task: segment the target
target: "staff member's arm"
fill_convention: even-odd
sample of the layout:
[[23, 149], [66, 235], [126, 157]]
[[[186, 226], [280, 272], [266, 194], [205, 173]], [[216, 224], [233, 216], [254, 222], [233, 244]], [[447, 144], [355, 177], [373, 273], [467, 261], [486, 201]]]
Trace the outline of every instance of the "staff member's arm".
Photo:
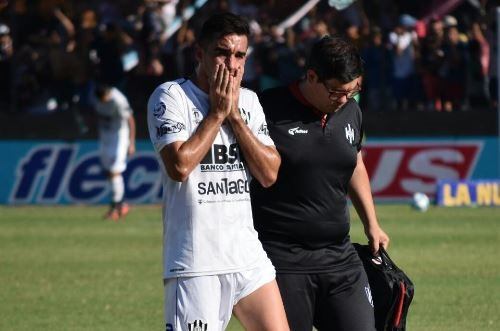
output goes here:
[[357, 163], [349, 184], [349, 195], [354, 206], [363, 224], [365, 233], [368, 239], [371, 249], [374, 254], [378, 251], [380, 244], [386, 249], [389, 244], [389, 237], [381, 228], [377, 220], [368, 174], [360, 151], [357, 156]]
[[203, 119], [196, 131], [187, 141], [176, 141], [164, 147], [160, 152], [161, 157], [168, 174], [173, 180], [181, 182], [185, 181], [194, 168], [198, 165], [209, 150], [219, 131], [221, 125], [231, 110], [232, 100], [232, 90], [233, 78], [223, 66], [218, 66], [212, 78], [210, 90], [211, 109], [206, 118]]
[[276, 180], [281, 161], [279, 154], [274, 146], [267, 146], [261, 143], [242, 118], [238, 108], [239, 89], [243, 70], [240, 70], [236, 76], [236, 80], [233, 92], [233, 106], [231, 112], [227, 118], [232, 128], [237, 140], [242, 153], [251, 173], [263, 187], [270, 187]]

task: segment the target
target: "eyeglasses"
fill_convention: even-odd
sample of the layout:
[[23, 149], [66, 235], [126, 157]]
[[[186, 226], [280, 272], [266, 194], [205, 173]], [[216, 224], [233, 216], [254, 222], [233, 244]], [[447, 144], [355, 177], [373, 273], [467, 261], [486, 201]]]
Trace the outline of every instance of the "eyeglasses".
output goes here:
[[348, 91], [336, 89], [333, 89], [328, 86], [325, 81], [321, 81], [321, 82], [329, 94], [329, 98], [334, 101], [338, 100], [344, 96], [345, 96], [347, 100], [351, 99], [355, 97], [359, 94], [361, 90], [361, 87], [358, 82], [356, 86], [353, 90]]

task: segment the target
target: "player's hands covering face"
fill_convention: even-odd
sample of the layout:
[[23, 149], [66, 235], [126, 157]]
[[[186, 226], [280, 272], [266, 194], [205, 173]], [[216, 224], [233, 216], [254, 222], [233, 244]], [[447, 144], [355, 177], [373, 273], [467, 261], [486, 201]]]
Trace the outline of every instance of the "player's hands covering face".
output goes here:
[[219, 115], [225, 118], [229, 115], [233, 106], [233, 96], [234, 84], [235, 78], [226, 67], [224, 63], [220, 63], [215, 66], [214, 72], [210, 80], [210, 89], [209, 93], [211, 106], [211, 110], [215, 112]]
[[242, 79], [244, 71], [244, 67], [239, 67], [241, 68], [236, 69], [234, 75], [234, 82], [232, 91], [233, 97], [233, 101], [232, 110], [233, 114], [232, 115], [239, 115], [239, 111], [238, 107], [240, 88]]

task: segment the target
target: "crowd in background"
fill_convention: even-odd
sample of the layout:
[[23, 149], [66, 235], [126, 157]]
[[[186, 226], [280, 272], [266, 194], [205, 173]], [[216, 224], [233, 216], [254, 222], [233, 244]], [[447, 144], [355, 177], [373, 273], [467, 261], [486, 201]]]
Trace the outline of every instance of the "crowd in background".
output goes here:
[[447, 1], [399, 1], [395, 0], [357, 1], [342, 11], [331, 6], [329, 1], [323, 1], [291, 27], [284, 27], [279, 24], [302, 5], [304, 1], [246, 0], [209, 0], [190, 17], [189, 9], [203, 1], [173, 0], [71, 1], [67, 0], [0, 0], [0, 111], [43, 113], [53, 111], [63, 111], [75, 105], [84, 110], [92, 108], [93, 90], [96, 82], [105, 82], [122, 90], [134, 105], [143, 105], [154, 87], [164, 81], [191, 75], [195, 66], [195, 36], [200, 24], [209, 15], [217, 11], [230, 11], [247, 17], [251, 27], [250, 47], [243, 84], [257, 91], [301, 78], [309, 45], [324, 34], [343, 34], [358, 46], [365, 63], [365, 73], [360, 101], [365, 111], [458, 111], [495, 109], [497, 100], [496, 34], [495, 11], [491, 1], [456, 1], [452, 11], [441, 12], [433, 10]]

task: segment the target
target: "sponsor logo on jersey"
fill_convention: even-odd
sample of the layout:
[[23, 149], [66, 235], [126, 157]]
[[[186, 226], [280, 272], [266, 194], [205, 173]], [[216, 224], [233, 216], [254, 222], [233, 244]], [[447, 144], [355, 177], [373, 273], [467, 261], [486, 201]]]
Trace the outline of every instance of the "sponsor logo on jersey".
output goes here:
[[201, 320], [195, 320], [194, 322], [190, 323], [188, 323], [188, 331], [207, 331], [208, 325]]
[[194, 123], [197, 124], [201, 123], [202, 119], [203, 121], [203, 116], [201, 112], [196, 108], [194, 108], [192, 109], [193, 113]]
[[308, 130], [302, 129], [298, 127], [294, 127], [296, 128], [292, 128], [288, 130], [288, 133], [293, 136], [293, 135], [300, 134], [307, 134], [308, 132]]
[[208, 152], [204, 158], [200, 163], [200, 168], [201, 172], [220, 172], [241, 171], [245, 169], [244, 161], [243, 161], [241, 153], [239, 151], [239, 147], [237, 143], [235, 143], [228, 146], [221, 144], [213, 144], [211, 149]]
[[227, 178], [223, 178], [218, 181], [200, 182], [198, 184], [198, 194], [203, 195], [230, 195], [245, 194], [250, 192], [248, 180], [243, 179], [239, 179], [231, 181]]
[[177, 133], [183, 130], [185, 130], [185, 126], [183, 123], [172, 121], [174, 120], [168, 119], [163, 123], [162, 123], [160, 127], [157, 127], [157, 138], [159, 138], [167, 134]]
[[266, 123], [265, 123], [261, 124], [261, 125], [258, 130], [258, 134], [262, 134], [268, 136], [269, 136], [269, 131]]
[[354, 129], [352, 128], [351, 127], [349, 123], [345, 128], [345, 132], [346, 138], [349, 142], [351, 144], [352, 144], [355, 138]]
[[166, 105], [162, 102], [158, 102], [154, 107], [153, 114], [156, 118], [160, 119], [164, 114], [166, 110]]
[[251, 116], [250, 112], [245, 110], [246, 109], [240, 108], [239, 109], [240, 113], [242, 118], [247, 125], [250, 121], [251, 120]]

